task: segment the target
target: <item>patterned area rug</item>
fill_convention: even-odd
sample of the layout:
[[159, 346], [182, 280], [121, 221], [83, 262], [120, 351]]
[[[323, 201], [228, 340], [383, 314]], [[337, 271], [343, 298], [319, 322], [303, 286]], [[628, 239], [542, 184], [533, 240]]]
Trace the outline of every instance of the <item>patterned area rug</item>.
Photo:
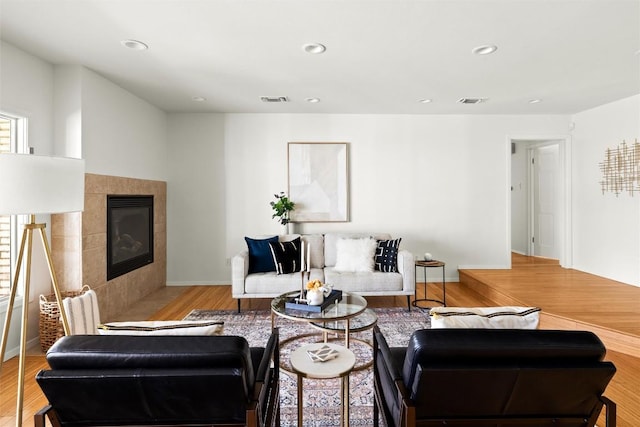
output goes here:
[[[239, 312], [222, 310], [193, 310], [184, 320], [221, 320], [225, 321], [224, 334], [245, 336], [251, 346], [265, 346], [271, 329], [271, 313], [265, 310], [252, 310]], [[340, 386], [339, 379], [316, 380], [304, 379], [304, 426], [340, 426]], [[373, 309], [378, 317], [378, 325], [391, 346], [405, 346], [413, 331], [430, 327], [428, 310], [412, 309], [410, 313], [406, 308], [377, 308]], [[352, 372], [350, 376], [350, 415], [349, 426], [364, 426], [373, 425], [373, 382], [372, 367]], [[304, 323], [276, 317], [276, 326], [280, 328], [281, 357], [286, 367], [290, 353], [300, 345], [320, 341], [319, 331]], [[281, 369], [281, 381], [280, 404], [282, 426], [297, 426], [297, 389], [295, 376]], [[372, 330], [352, 334], [350, 347], [357, 357], [356, 366], [363, 366], [372, 359], [371, 348], [363, 342], [372, 342]], [[344, 345], [344, 339], [340, 337], [333, 342]]]

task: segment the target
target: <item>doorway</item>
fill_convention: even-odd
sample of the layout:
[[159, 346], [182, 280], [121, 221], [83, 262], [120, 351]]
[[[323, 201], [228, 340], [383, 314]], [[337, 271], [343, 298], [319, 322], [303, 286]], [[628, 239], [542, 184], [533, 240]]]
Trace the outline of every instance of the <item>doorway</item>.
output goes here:
[[511, 252], [522, 255], [558, 259], [562, 267], [569, 267], [571, 245], [570, 238], [570, 165], [569, 159], [570, 141], [566, 136], [556, 138], [510, 138], [509, 142], [511, 154], [510, 193], [511, 208], [510, 217]]

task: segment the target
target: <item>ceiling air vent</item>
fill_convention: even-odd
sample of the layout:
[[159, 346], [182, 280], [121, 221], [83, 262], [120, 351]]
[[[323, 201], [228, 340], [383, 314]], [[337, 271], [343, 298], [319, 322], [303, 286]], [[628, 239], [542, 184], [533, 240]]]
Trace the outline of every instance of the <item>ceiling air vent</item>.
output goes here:
[[285, 96], [279, 96], [275, 97], [269, 96], [261, 96], [260, 98], [262, 102], [273, 103], [285, 102], [289, 102], [288, 98]]
[[484, 98], [460, 98], [457, 102], [464, 104], [478, 104], [486, 101], [488, 99]]

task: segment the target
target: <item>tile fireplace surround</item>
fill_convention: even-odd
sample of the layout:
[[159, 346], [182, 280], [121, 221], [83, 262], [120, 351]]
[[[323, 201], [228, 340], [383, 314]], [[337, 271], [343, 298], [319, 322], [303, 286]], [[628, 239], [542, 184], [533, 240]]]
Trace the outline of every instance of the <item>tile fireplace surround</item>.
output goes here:
[[[90, 286], [98, 295], [101, 320], [108, 321], [131, 305], [150, 293], [166, 286], [166, 182], [91, 174], [85, 174], [85, 210], [81, 213], [60, 214], [52, 215], [51, 224], [51, 245], [52, 255], [61, 290], [76, 290], [85, 285]], [[106, 277], [106, 206], [108, 194], [129, 195], [154, 195], [154, 262], [143, 267], [108, 281]]]

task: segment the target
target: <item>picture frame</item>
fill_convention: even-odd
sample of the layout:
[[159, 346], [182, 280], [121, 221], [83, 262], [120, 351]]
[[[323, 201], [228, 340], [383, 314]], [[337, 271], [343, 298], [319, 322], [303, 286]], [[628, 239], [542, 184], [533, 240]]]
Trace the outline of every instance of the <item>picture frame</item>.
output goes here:
[[288, 142], [288, 191], [289, 197], [295, 204], [295, 209], [291, 214], [291, 222], [349, 222], [348, 163], [348, 143], [312, 142]]

